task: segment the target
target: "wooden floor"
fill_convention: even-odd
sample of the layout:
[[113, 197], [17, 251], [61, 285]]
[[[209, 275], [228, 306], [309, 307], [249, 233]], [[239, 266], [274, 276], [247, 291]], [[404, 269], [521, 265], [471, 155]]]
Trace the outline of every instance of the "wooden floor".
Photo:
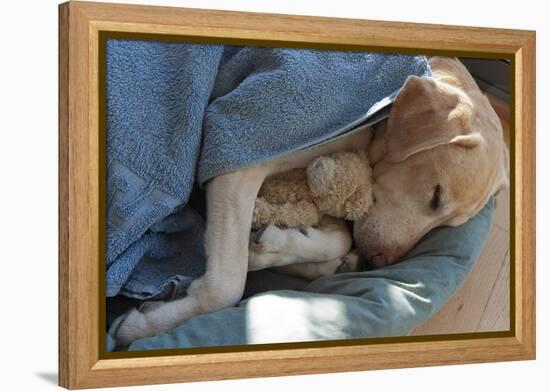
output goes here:
[[[411, 335], [427, 335], [480, 332], [509, 330], [510, 280], [510, 260], [509, 241], [510, 235], [509, 212], [510, 197], [508, 189], [498, 194], [492, 228], [480, 257], [477, 261], [467, 279], [445, 306], [429, 320], [415, 329]], [[505, 131], [505, 140], [509, 140], [508, 130], [509, 114], [508, 105], [490, 96], [491, 103], [499, 115]]]

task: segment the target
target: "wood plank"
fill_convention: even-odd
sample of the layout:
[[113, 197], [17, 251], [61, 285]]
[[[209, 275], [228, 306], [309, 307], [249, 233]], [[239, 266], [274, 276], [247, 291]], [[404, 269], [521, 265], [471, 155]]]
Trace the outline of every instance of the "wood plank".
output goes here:
[[488, 57], [499, 58], [516, 52], [525, 42], [530, 32], [508, 29], [442, 25], [433, 24], [366, 20], [261, 13], [241, 12], [135, 5], [95, 3], [73, 1], [71, 3], [87, 14], [91, 19], [111, 22], [106, 30], [140, 32], [211, 37], [222, 37], [255, 40], [276, 41], [277, 46], [290, 42], [300, 42], [330, 44], [361, 45], [360, 49], [375, 48], [386, 51], [388, 46], [392, 52], [407, 51], [444, 54], [453, 51], [455, 55], [475, 52], [478, 57]]
[[515, 290], [515, 334], [522, 343], [527, 354], [534, 357], [536, 348], [535, 296], [536, 292], [536, 180], [535, 172], [536, 168], [536, 138], [535, 134], [536, 112], [536, 37], [534, 34], [515, 55], [515, 101], [513, 121], [515, 122], [513, 135], [515, 143], [515, 155], [511, 163], [515, 168], [515, 198], [514, 202], [515, 234], [514, 282]]
[[506, 255], [509, 249], [507, 233], [497, 226], [493, 225], [485, 246], [479, 258], [465, 281], [445, 306], [429, 320], [415, 329], [411, 335], [431, 335], [476, 332], [483, 314], [496, 282], [501, 268], [506, 260]]
[[477, 330], [478, 332], [493, 331], [505, 331], [510, 330], [510, 277], [509, 252], [506, 253], [505, 260], [501, 266], [495, 285], [487, 302], [486, 307], [481, 317]]
[[[58, 201], [58, 224], [59, 228], [58, 247], [58, 294], [61, 299], [69, 296], [69, 278], [68, 274], [69, 266], [69, 8], [68, 4], [61, 4], [58, 9], [59, 15], [59, 35], [58, 39], [59, 49], [58, 59], [59, 63], [58, 96], [59, 127], [58, 132], [59, 136], [58, 181], [59, 190]], [[58, 349], [59, 384], [66, 386], [72, 383], [69, 378], [71, 373], [70, 360], [71, 355], [69, 325], [70, 320], [68, 300], [60, 299], [58, 303], [59, 329], [58, 336], [59, 340]]]
[[496, 197], [496, 204], [493, 217], [493, 224], [497, 226], [508, 233], [510, 232], [510, 193], [509, 189], [505, 189], [500, 192]]

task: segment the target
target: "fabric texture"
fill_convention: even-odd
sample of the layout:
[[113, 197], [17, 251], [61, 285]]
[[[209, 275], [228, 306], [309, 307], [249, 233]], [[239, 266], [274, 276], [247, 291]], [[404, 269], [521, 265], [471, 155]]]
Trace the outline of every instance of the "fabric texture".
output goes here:
[[194, 184], [202, 185], [212, 177], [322, 143], [356, 129], [359, 125], [382, 118], [396, 93], [409, 75], [430, 76], [430, 69], [426, 57], [357, 52], [335, 52], [316, 50], [246, 47], [109, 39], [106, 46], [107, 146], [107, 221], [106, 282], [108, 298], [120, 294], [139, 299], [168, 299], [182, 296], [192, 280], [204, 272], [204, 251], [203, 246], [204, 218], [188, 203]]
[[457, 227], [439, 227], [430, 232], [404, 257], [402, 262], [373, 271], [340, 274], [321, 278], [311, 283], [265, 270], [248, 274], [247, 294], [252, 296], [242, 301], [238, 306], [195, 317], [174, 329], [151, 338], [137, 340], [129, 346], [129, 350], [137, 350], [291, 342], [399, 336], [408, 335], [412, 329], [426, 320], [445, 304], [468, 274], [479, 255], [491, 226], [495, 199], [491, 199], [481, 211], [466, 223]]

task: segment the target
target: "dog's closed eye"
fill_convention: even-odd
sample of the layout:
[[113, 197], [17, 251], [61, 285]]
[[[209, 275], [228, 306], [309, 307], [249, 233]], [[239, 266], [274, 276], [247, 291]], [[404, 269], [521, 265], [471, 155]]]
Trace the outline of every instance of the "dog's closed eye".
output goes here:
[[441, 200], [442, 188], [440, 184], [437, 184], [434, 189], [434, 192], [431, 200], [430, 201], [430, 208], [433, 210], [438, 210], [441, 206]]

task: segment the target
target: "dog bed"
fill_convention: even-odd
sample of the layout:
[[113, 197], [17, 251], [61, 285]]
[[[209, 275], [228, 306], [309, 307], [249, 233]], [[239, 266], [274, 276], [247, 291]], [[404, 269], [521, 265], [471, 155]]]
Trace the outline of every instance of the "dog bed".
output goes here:
[[460, 227], [439, 227], [427, 234], [399, 263], [373, 271], [347, 273], [321, 278], [310, 283], [294, 278], [273, 273], [267, 270], [249, 273], [246, 293], [251, 296], [241, 302], [238, 306], [199, 316], [168, 332], [136, 341], [129, 346], [129, 350], [143, 350], [211, 346], [296, 342], [401, 336], [407, 335], [417, 326], [425, 321], [445, 304], [466, 277], [478, 257], [491, 226], [494, 204], [493, 198], [479, 213]]

